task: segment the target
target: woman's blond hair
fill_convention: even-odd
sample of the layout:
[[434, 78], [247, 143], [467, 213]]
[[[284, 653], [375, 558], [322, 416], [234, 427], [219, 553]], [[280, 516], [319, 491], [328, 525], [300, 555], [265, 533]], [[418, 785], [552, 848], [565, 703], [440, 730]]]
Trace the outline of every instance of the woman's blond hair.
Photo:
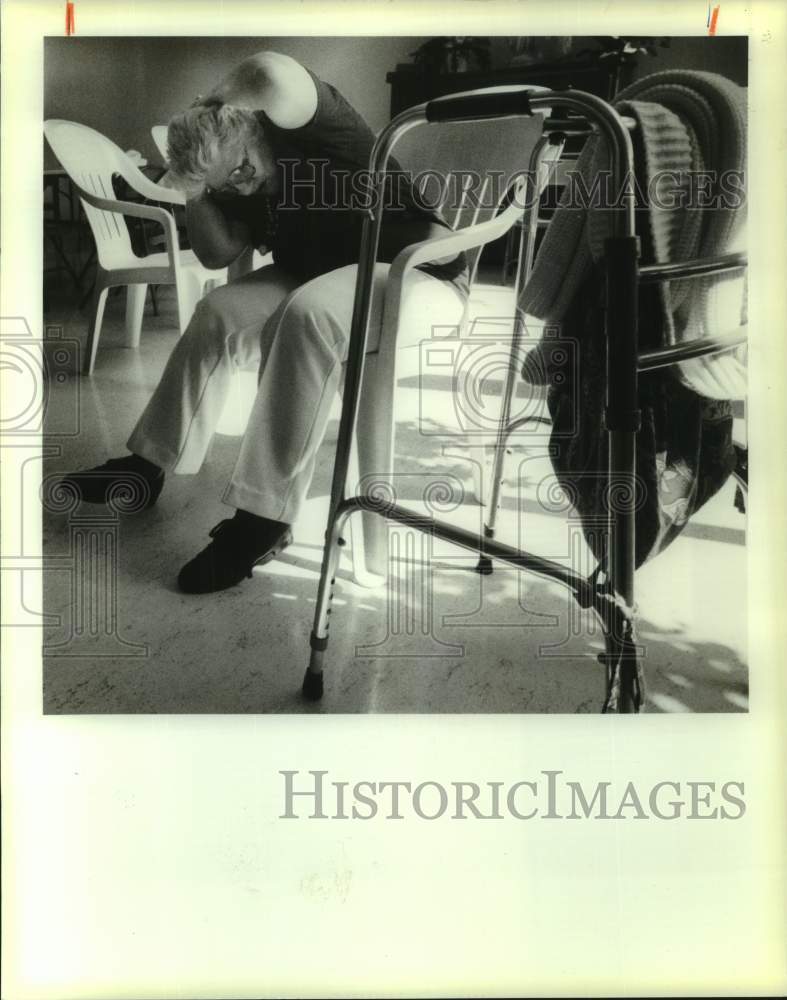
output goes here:
[[252, 111], [227, 105], [217, 106], [197, 106], [175, 116], [169, 121], [167, 137], [167, 152], [170, 170], [176, 185], [188, 191], [195, 191], [204, 187], [206, 175], [224, 146], [247, 134], [253, 135], [260, 132], [262, 127]]

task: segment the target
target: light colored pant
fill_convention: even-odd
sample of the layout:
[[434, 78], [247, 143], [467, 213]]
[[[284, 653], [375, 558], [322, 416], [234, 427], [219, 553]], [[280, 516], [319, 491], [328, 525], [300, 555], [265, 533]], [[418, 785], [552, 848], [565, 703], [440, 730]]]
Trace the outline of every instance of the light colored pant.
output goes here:
[[[198, 305], [191, 322], [171, 354], [159, 384], [127, 443], [130, 450], [169, 471], [192, 474], [199, 470], [224, 407], [235, 367], [259, 366], [258, 390], [234, 470], [223, 498], [227, 504], [270, 519], [293, 523], [307, 493], [340, 379], [350, 333], [357, 267], [352, 264], [302, 284], [271, 264], [209, 293]], [[429, 338], [432, 326], [459, 324], [465, 304], [463, 295], [451, 285], [414, 269], [407, 276], [399, 333], [411, 342]], [[376, 350], [381, 326], [382, 292], [390, 265], [377, 264], [367, 349]]]

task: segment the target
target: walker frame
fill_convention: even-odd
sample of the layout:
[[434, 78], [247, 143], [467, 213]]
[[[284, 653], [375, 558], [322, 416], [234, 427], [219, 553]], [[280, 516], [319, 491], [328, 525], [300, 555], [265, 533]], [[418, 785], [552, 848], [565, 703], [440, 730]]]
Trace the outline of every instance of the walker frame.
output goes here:
[[[374, 182], [374, 206], [364, 220], [325, 543], [310, 643], [311, 653], [302, 688], [304, 698], [317, 701], [323, 694], [323, 661], [328, 644], [331, 607], [345, 525], [352, 514], [363, 511], [427, 533], [480, 554], [479, 571], [489, 573], [494, 559], [567, 585], [580, 605], [594, 610], [602, 625], [607, 650], [601, 657], [607, 668], [604, 711], [640, 712], [644, 698], [642, 667], [633, 634], [635, 585], [636, 438], [639, 427], [638, 373], [734, 348], [745, 341], [745, 331], [642, 352], [638, 348], [638, 285], [744, 269], [747, 255], [739, 253], [677, 263], [640, 266], [634, 214], [632, 124], [601, 98], [579, 91], [554, 92], [527, 86], [506, 87], [440, 97], [402, 112], [380, 133], [370, 156], [370, 175]], [[545, 129], [530, 158], [531, 169], [539, 170], [548, 146], [562, 145], [567, 135], [581, 135], [597, 129], [609, 147], [614, 191], [622, 190], [625, 207], [613, 214], [613, 234], [605, 242], [603, 263], [606, 289], [606, 396], [605, 427], [609, 443], [607, 487], [608, 502], [604, 583], [599, 582], [599, 569], [587, 578], [561, 564], [497, 541], [494, 536], [504, 454], [509, 436], [524, 420], [510, 420], [511, 401], [516, 378], [523, 320], [518, 297], [532, 265], [536, 235], [538, 195], [521, 230], [515, 289], [517, 296], [509, 367], [504, 387], [492, 476], [492, 492], [484, 532], [480, 535], [368, 493], [346, 496], [347, 480], [362, 381], [370, 313], [373, 272], [381, 229], [385, 173], [392, 148], [403, 134], [418, 125], [448, 122], [471, 122], [543, 114]], [[550, 117], [556, 105], [575, 116], [561, 122]]]

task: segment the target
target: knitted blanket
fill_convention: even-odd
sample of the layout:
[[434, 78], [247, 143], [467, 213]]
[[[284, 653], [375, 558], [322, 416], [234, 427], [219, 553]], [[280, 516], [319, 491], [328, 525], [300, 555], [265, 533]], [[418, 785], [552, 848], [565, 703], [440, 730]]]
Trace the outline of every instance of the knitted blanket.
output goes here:
[[[746, 90], [718, 75], [697, 71], [671, 70], [649, 75], [620, 93], [614, 108], [635, 119], [635, 177], [638, 193], [638, 230], [647, 238], [653, 262], [662, 263], [710, 256], [745, 248], [745, 202], [742, 187], [746, 155]], [[616, 192], [602, 184], [584, 206], [571, 202], [578, 189], [593, 193], [594, 183], [609, 177], [610, 164], [606, 143], [596, 135], [588, 140], [576, 165], [576, 178], [583, 188], [568, 189], [547, 230], [521, 303], [525, 313], [558, 325], [596, 262], [602, 257], [604, 241], [611, 232], [611, 219]], [[662, 320], [656, 342], [645, 346], [666, 346], [732, 330], [746, 321], [745, 276], [738, 272], [660, 284], [658, 295]], [[678, 379], [702, 396], [718, 399], [742, 398], [746, 393], [745, 348], [677, 365]]]

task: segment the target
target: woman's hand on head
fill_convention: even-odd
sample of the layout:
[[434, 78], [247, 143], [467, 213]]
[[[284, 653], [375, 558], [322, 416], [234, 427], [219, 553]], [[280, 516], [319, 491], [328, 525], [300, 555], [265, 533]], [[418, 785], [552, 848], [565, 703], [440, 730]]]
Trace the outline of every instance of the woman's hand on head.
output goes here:
[[198, 95], [189, 107], [189, 111], [191, 109], [202, 107], [209, 108], [219, 108], [225, 103], [221, 98], [214, 94], [210, 94], [208, 95]]

